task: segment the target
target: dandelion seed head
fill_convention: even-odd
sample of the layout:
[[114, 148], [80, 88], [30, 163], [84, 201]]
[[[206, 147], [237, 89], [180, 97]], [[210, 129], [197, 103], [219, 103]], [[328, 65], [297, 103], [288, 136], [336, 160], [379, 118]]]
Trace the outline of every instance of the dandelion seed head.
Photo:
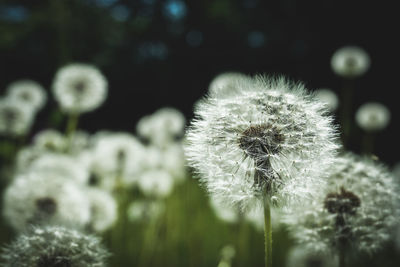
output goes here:
[[55, 176], [51, 175], [47, 172], [30, 172], [30, 173], [18, 175], [8, 187], [5, 192], [4, 197], [4, 202], [3, 215], [14, 229], [19, 232], [26, 230], [29, 225], [34, 224], [47, 224], [74, 225], [78, 227], [82, 227], [89, 222], [90, 216], [90, 208], [88, 199], [80, 186], [71, 181]]
[[332, 112], [336, 111], [339, 105], [339, 101], [338, 97], [332, 90], [324, 88], [323, 88], [316, 90], [314, 93], [316, 98], [323, 102], [327, 104], [328, 109]]
[[139, 177], [138, 182], [138, 186], [142, 193], [147, 196], [151, 197], [155, 197], [164, 198], [170, 195], [172, 192], [174, 184], [174, 181], [171, 174], [164, 170], [160, 169], [158, 170], [149, 170], [142, 173]]
[[184, 116], [181, 112], [176, 109], [168, 107], [166, 107], [158, 110], [152, 114], [145, 116], [138, 121], [137, 128], [138, 135], [146, 139], [148, 139], [151, 144], [161, 147], [163, 147], [175, 141], [175, 139], [182, 136], [183, 134], [186, 121]]
[[389, 240], [394, 227], [399, 219], [399, 210], [396, 204], [399, 200], [397, 193], [398, 188], [391, 174], [385, 166], [368, 158], [355, 155], [351, 153], [347, 153], [337, 158], [335, 163], [331, 164], [327, 170], [329, 176], [327, 186], [313, 199], [294, 209], [291, 214], [286, 214], [284, 220], [288, 225], [297, 241], [312, 251], [327, 252], [333, 252], [341, 246], [349, 246], [354, 251], [372, 253], [378, 250], [385, 242]]
[[87, 183], [89, 176], [89, 171], [84, 164], [83, 164], [75, 158], [66, 154], [50, 153], [43, 153], [31, 162], [29, 168], [26, 168], [26, 172], [33, 172], [48, 173], [49, 176], [64, 178], [82, 185]]
[[369, 69], [370, 65], [370, 58], [367, 52], [363, 49], [359, 47], [355, 46], [347, 46], [339, 49], [332, 55], [331, 62], [331, 66], [334, 72], [338, 75], [347, 78], [355, 78], [363, 75]]
[[56, 266], [60, 267], [73, 266], [79, 267], [90, 266], [95, 266], [102, 267], [106, 266], [106, 260], [110, 255], [101, 244], [100, 239], [94, 236], [84, 234], [76, 230], [55, 226], [47, 226], [42, 228], [38, 227], [32, 227], [26, 232], [20, 235], [11, 243], [3, 249], [1, 257], [5, 266], [18, 266], [22, 267], [43, 266]]
[[332, 124], [332, 118], [328, 115], [323, 103], [319, 102], [307, 94], [303, 85], [291, 83], [283, 78], [274, 78], [257, 77], [252, 79], [243, 79], [236, 82], [236, 93], [225, 98], [210, 96], [199, 103], [195, 111], [195, 118], [188, 130], [186, 138], [185, 153], [189, 163], [198, 173], [200, 180], [207, 188], [211, 194], [216, 194], [225, 199], [224, 202], [239, 205], [243, 208], [250, 207], [257, 203], [261, 203], [260, 199], [265, 192], [275, 204], [284, 204], [289, 201], [311, 196], [315, 184], [322, 182], [325, 175], [321, 167], [332, 162], [337, 148], [336, 139], [336, 132]]
[[249, 79], [250, 77], [242, 73], [238, 72], [223, 72], [214, 77], [210, 83], [208, 89], [208, 93], [210, 96], [217, 97], [226, 97], [230, 95], [230, 94], [234, 94], [237, 88], [236, 83], [241, 80], [244, 79]]
[[55, 130], [51, 129], [45, 129], [47, 130], [43, 130], [36, 134], [33, 138], [33, 143], [35, 147], [41, 150], [45, 151], [62, 152], [66, 150], [67, 145], [67, 141], [65, 137], [59, 132]]
[[137, 179], [137, 175], [141, 172], [144, 160], [144, 152], [145, 150], [143, 146], [132, 134], [116, 132], [114, 133], [102, 133], [98, 136], [94, 137], [92, 165], [92, 169], [98, 177], [102, 178], [105, 177], [109, 178], [114, 176], [113, 181], [118, 175], [125, 184], [133, 184]]
[[89, 198], [91, 209], [91, 217], [89, 225], [90, 228], [97, 232], [103, 232], [111, 227], [116, 222], [117, 218], [117, 204], [114, 198], [109, 192], [102, 190], [94, 188], [90, 188], [87, 192]]
[[26, 105], [21, 102], [14, 99], [8, 98], [0, 99], [0, 135], [10, 136], [12, 137], [25, 135], [29, 130], [33, 122], [33, 114], [30, 108]]
[[53, 84], [53, 93], [62, 110], [67, 113], [82, 113], [92, 111], [100, 106], [105, 100], [107, 96], [107, 80], [103, 75], [96, 67], [89, 65], [76, 63], [64, 66], [57, 71]]
[[359, 107], [355, 114], [355, 118], [357, 123], [359, 127], [368, 132], [379, 131], [385, 129], [388, 125], [390, 121], [391, 114], [389, 110], [385, 105], [379, 103], [373, 102], [369, 102], [371, 103], [366, 103]]
[[24, 104], [32, 108], [32, 110], [36, 111], [40, 109], [45, 105], [47, 98], [47, 94], [45, 90], [41, 85], [34, 81], [30, 80], [19, 80], [14, 82], [13, 82], [7, 86], [7, 97], [19, 101]]

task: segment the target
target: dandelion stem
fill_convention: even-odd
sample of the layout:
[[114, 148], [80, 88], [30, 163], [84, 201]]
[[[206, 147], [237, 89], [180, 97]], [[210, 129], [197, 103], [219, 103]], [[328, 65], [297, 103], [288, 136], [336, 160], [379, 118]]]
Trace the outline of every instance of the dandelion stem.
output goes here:
[[79, 116], [78, 113], [73, 113], [69, 115], [66, 128], [66, 136], [69, 138], [71, 138], [76, 129], [78, 124], [78, 120]]
[[272, 267], [272, 235], [271, 218], [270, 201], [267, 195], [265, 193], [264, 198], [264, 220], [265, 226], [264, 230], [265, 238], [265, 267]]
[[339, 267], [346, 267], [345, 258], [347, 257], [345, 257], [346, 255], [344, 247], [342, 246], [343, 247], [339, 248]]

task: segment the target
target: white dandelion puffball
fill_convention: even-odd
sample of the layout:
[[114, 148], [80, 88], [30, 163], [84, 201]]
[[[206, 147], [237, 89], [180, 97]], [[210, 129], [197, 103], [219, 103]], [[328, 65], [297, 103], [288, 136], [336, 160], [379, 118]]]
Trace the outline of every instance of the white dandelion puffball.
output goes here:
[[97, 232], [103, 232], [113, 226], [117, 219], [117, 204], [115, 200], [112, 195], [108, 192], [103, 190], [93, 188], [89, 188], [87, 192], [91, 206], [91, 219], [89, 225], [90, 228]]
[[67, 113], [73, 113], [77, 114], [92, 111], [100, 106], [105, 100], [107, 96], [107, 80], [99, 70], [94, 66], [83, 64], [70, 64], [59, 69], [56, 74], [53, 84], [53, 91], [55, 99], [57, 100], [62, 110]]
[[327, 186], [312, 200], [294, 209], [291, 214], [285, 214], [284, 220], [289, 226], [296, 240], [305, 247], [313, 251], [330, 252], [347, 247], [352, 251], [372, 253], [378, 250], [387, 241], [391, 238], [393, 229], [399, 220], [399, 213], [398, 202], [399, 198], [397, 185], [388, 169], [380, 163], [352, 154], [348, 153], [337, 158], [336, 162], [330, 165], [327, 171], [330, 175]]
[[364, 74], [369, 69], [370, 65], [370, 58], [367, 52], [363, 49], [359, 47], [355, 46], [347, 46], [339, 49], [334, 53], [331, 59], [331, 66], [334, 72], [338, 75], [347, 78], [353, 78], [358, 77]]
[[288, 254], [286, 267], [338, 267], [338, 257], [334, 257], [332, 254], [310, 251], [302, 246], [296, 246], [290, 250]]
[[32, 227], [25, 233], [20, 235], [10, 244], [3, 249], [1, 256], [4, 266], [12, 266], [25, 267], [42, 266], [53, 267], [58, 266], [91, 267], [107, 267], [106, 260], [111, 254], [102, 246], [100, 239], [94, 236], [82, 233], [76, 230], [57, 226], [48, 226], [46, 227]]
[[129, 205], [129, 206], [127, 210], [127, 215], [129, 220], [132, 221], [143, 221], [141, 220], [147, 221], [158, 218], [164, 213], [166, 208], [164, 202], [155, 200], [138, 200], [133, 202]]
[[333, 112], [337, 110], [339, 104], [339, 100], [337, 95], [336, 94], [336, 93], [329, 89], [323, 88], [319, 89], [314, 92], [315, 97], [321, 101], [321, 102], [326, 103], [327, 106], [330, 111]]
[[166, 197], [170, 195], [173, 189], [174, 184], [174, 180], [168, 172], [164, 170], [149, 170], [142, 173], [139, 177], [138, 182], [138, 186], [141, 191], [145, 196], [162, 198]]
[[83, 227], [89, 222], [90, 216], [90, 208], [89, 201], [82, 188], [73, 182], [62, 178], [55, 177], [46, 172], [31, 172], [29, 173], [20, 175], [16, 177], [6, 190], [4, 196], [4, 202], [3, 214], [11, 226], [18, 231], [23, 231], [31, 224], [73, 225], [77, 227]]
[[83, 164], [76, 158], [65, 154], [49, 153], [44, 153], [35, 159], [34, 158], [26, 172], [45, 172], [53, 177], [60, 178], [64, 178], [77, 183], [83, 185], [87, 183], [90, 175], [89, 171], [84, 164]]
[[21, 102], [14, 99], [6, 98], [2, 98], [0, 101], [0, 135], [11, 136], [21, 136], [26, 134], [29, 130], [33, 122], [34, 115], [30, 108], [26, 105]]
[[388, 125], [390, 121], [391, 114], [389, 110], [385, 105], [379, 103], [373, 102], [369, 102], [371, 103], [366, 103], [359, 107], [355, 114], [355, 118], [357, 123], [359, 127], [368, 132], [384, 130]]
[[270, 197], [273, 204], [283, 204], [287, 201], [313, 195], [314, 184], [323, 183], [324, 173], [321, 167], [331, 163], [336, 153], [336, 133], [331, 124], [332, 119], [324, 108], [324, 104], [315, 100], [309, 95], [301, 84], [290, 83], [283, 78], [271, 79], [263, 77], [257, 77], [250, 81], [244, 80], [237, 83], [237, 94], [227, 98], [216, 98], [210, 97], [197, 106], [195, 113], [195, 118], [187, 132], [185, 148], [185, 153], [189, 163], [199, 175], [201, 181], [207, 188], [211, 194], [215, 194], [224, 199], [225, 203], [238, 204], [243, 208], [252, 206], [256, 203], [260, 204], [264, 194]]
[[174, 108], [169, 107], [165, 107], [158, 110], [152, 114], [145, 116], [138, 121], [137, 126], [137, 131], [138, 135], [147, 139], [153, 144], [162, 147], [171, 143], [175, 141], [176, 138], [183, 135], [186, 121], [184, 115], [178, 110]]
[[30, 107], [35, 111], [41, 109], [45, 104], [47, 100], [47, 94], [45, 90], [41, 85], [34, 81], [30, 80], [19, 80], [14, 82], [13, 82], [7, 86], [7, 97], [14, 99]]
[[131, 134], [120, 132], [116, 132], [114, 133], [103, 133], [99, 136], [95, 137], [95, 143], [93, 149], [92, 169], [94, 173], [100, 177], [114, 177], [114, 181], [117, 177], [127, 184], [133, 184], [137, 178], [137, 174], [143, 169], [144, 153], [145, 150], [142, 144]]
[[238, 88], [236, 85], [237, 81], [239, 81], [243, 79], [250, 79], [250, 77], [242, 73], [238, 72], [225, 72], [220, 74], [219, 74], [215, 77], [212, 80], [209, 85], [208, 92], [209, 95], [213, 97], [225, 97], [230, 95], [236, 93], [236, 89]]
[[59, 131], [51, 129], [47, 129], [39, 132], [33, 137], [33, 146], [41, 150], [46, 151], [62, 152], [66, 150], [67, 146], [67, 141], [65, 137]]

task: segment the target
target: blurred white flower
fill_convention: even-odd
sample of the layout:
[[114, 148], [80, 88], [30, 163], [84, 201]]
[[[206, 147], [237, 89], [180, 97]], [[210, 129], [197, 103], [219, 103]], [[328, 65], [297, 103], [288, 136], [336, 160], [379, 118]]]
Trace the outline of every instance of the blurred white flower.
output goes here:
[[130, 185], [136, 182], [138, 173], [143, 169], [144, 153], [145, 150], [142, 144], [131, 134], [121, 132], [111, 133], [107, 134], [103, 132], [98, 136], [94, 136], [92, 170], [98, 177], [102, 179], [105, 177], [115, 179], [120, 179], [120, 182]]
[[357, 123], [359, 127], [368, 132], [378, 131], [382, 130], [387, 127], [390, 121], [391, 114], [388, 108], [382, 104], [374, 102], [369, 102], [371, 103], [366, 103], [360, 106], [356, 112], [355, 118]]
[[67, 141], [65, 137], [59, 131], [51, 129], [47, 129], [39, 132], [33, 137], [33, 145], [37, 148], [44, 151], [62, 152], [66, 150], [67, 145]]
[[106, 191], [94, 188], [90, 188], [86, 191], [89, 198], [91, 209], [91, 217], [89, 227], [97, 232], [102, 232], [110, 228], [116, 222], [117, 218], [117, 204], [115, 200], [111, 194]]
[[308, 250], [302, 246], [296, 246], [290, 250], [288, 254], [286, 267], [338, 267], [338, 258], [330, 254], [319, 252], [314, 252]]
[[67, 113], [74, 113], [78, 114], [91, 111], [99, 107], [105, 100], [107, 96], [107, 80], [99, 70], [94, 66], [83, 64], [70, 64], [59, 69], [56, 74], [53, 84], [53, 91], [55, 99], [57, 100], [62, 110]]
[[34, 119], [34, 115], [30, 108], [26, 105], [21, 102], [14, 99], [2, 98], [0, 101], [0, 135], [11, 136], [20, 136], [24, 135], [29, 131]]
[[360, 251], [370, 253], [374, 252], [381, 248], [385, 242], [391, 238], [393, 228], [399, 222], [398, 187], [388, 169], [383, 165], [368, 158], [364, 158], [348, 153], [337, 158], [336, 162], [330, 165], [327, 171], [330, 175], [327, 187], [320, 190], [320, 194], [313, 199], [293, 209], [290, 214], [286, 214], [284, 220], [289, 226], [293, 235], [301, 245], [312, 251], [319, 252], [334, 252], [345, 247], [354, 252]]
[[23, 231], [31, 224], [41, 224], [64, 225], [82, 227], [89, 222], [90, 216], [90, 208], [89, 201], [83, 190], [79, 185], [65, 179], [54, 176], [47, 172], [31, 172], [26, 174], [22, 174], [15, 178], [5, 191], [3, 206], [3, 215], [14, 229], [18, 231]]
[[157, 219], [160, 216], [165, 212], [165, 205], [163, 202], [154, 200], [138, 200], [133, 202], [129, 205], [129, 206], [127, 210], [127, 215], [129, 220], [132, 221], [148, 221], [153, 219]]
[[326, 103], [327, 106], [330, 111], [333, 112], [338, 108], [339, 102], [338, 95], [337, 97], [336, 93], [329, 89], [325, 88], [320, 88], [322, 89], [315, 90], [314, 94], [316, 98], [320, 100], [321, 102]]
[[185, 118], [183, 114], [179, 111], [173, 108], [166, 107], [158, 110], [152, 114], [145, 116], [138, 121], [137, 126], [137, 131], [138, 135], [149, 140], [151, 144], [153, 144], [162, 147], [171, 143], [175, 141], [176, 138], [182, 136], [184, 131], [185, 123]]
[[36, 266], [90, 266], [103, 267], [107, 266], [106, 261], [110, 254], [103, 247], [99, 238], [79, 232], [75, 230], [57, 226], [53, 226], [39, 227], [35, 226], [25, 233], [18, 236], [13, 242], [3, 249], [1, 257], [5, 266], [31, 267]]
[[359, 47], [355, 46], [346, 46], [336, 50], [331, 59], [331, 66], [334, 72], [338, 75], [347, 78], [354, 78], [362, 75], [369, 69], [370, 65], [370, 58], [367, 52], [363, 49]]
[[183, 148], [181, 143], [176, 143], [168, 146], [163, 149], [162, 154], [161, 168], [168, 171], [177, 183], [182, 182], [183, 182], [186, 177], [187, 171], [186, 167], [186, 163], [184, 155]]
[[45, 90], [41, 85], [34, 81], [30, 80], [20, 80], [13, 82], [7, 86], [7, 97], [15, 100], [20, 102], [29, 107], [35, 112], [40, 109], [45, 105], [47, 98], [47, 94]]
[[168, 172], [164, 170], [149, 170], [140, 174], [138, 180], [138, 186], [141, 191], [145, 196], [152, 197], [162, 198], [166, 197], [170, 195], [173, 189], [174, 184], [174, 180]]
[[227, 203], [238, 204], [243, 208], [251, 207], [255, 204], [262, 204], [262, 197], [265, 192], [274, 204], [283, 204], [289, 200], [293, 200], [312, 195], [315, 189], [314, 185], [323, 182], [324, 175], [322, 166], [328, 165], [332, 162], [337, 148], [335, 131], [331, 124], [332, 118], [328, 115], [323, 103], [317, 101], [307, 94], [303, 85], [291, 83], [282, 78], [272, 79], [259, 77], [252, 80], [241, 80], [237, 82], [237, 94], [227, 98], [216, 98], [210, 97], [198, 105], [192, 124], [187, 133], [187, 143], [184, 149], [190, 165], [198, 172], [201, 182], [206, 185], [211, 194], [216, 194]]
[[80, 162], [75, 158], [71, 156], [63, 154], [51, 153], [43, 153], [31, 162], [30, 166], [25, 170], [28, 172], [39, 172], [41, 173], [46, 172], [50, 176], [57, 178], [64, 178], [79, 184], [83, 185], [87, 184], [89, 177], [89, 172], [85, 165]]
[[250, 79], [250, 77], [242, 73], [236, 72], [225, 72], [220, 74], [219, 74], [215, 77], [212, 80], [209, 85], [208, 92], [208, 94], [212, 97], [226, 97], [230, 95], [235, 94], [238, 88], [237, 83], [238, 81], [243, 80]]

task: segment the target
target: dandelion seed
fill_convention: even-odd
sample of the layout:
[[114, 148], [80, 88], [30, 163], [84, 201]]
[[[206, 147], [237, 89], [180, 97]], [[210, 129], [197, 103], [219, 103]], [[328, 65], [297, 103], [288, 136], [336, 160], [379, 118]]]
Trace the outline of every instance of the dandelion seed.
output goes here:
[[84, 64], [70, 64], [59, 69], [55, 77], [53, 84], [53, 93], [61, 108], [65, 112], [71, 114], [77, 114], [92, 111], [100, 106], [105, 101], [107, 94], [107, 80], [97, 68], [93, 66]]
[[47, 99], [47, 95], [45, 89], [41, 85], [34, 81], [30, 80], [20, 80], [12, 83], [8, 85], [7, 90], [7, 97], [19, 101], [25, 105], [32, 107], [32, 111], [36, 111], [42, 108], [45, 104]]
[[319, 184], [324, 176], [321, 166], [331, 164], [337, 148], [335, 132], [331, 124], [332, 118], [326, 115], [323, 103], [317, 102], [306, 93], [302, 85], [289, 83], [283, 78], [275, 79], [259, 78], [251, 81], [243, 79], [236, 83], [236, 94], [226, 98], [214, 97], [210, 96], [199, 105], [195, 113], [195, 118], [187, 133], [187, 143], [185, 150], [190, 165], [199, 173], [200, 181], [206, 185], [211, 194], [216, 194], [227, 203], [237, 204], [244, 208], [262, 203], [264, 193], [276, 204], [283, 204], [288, 201], [312, 195], [313, 184]]
[[338, 75], [347, 78], [355, 78], [363, 75], [369, 69], [370, 65], [370, 58], [366, 51], [360, 47], [354, 46], [347, 46], [339, 49], [334, 53], [331, 59], [331, 66], [334, 72]]
[[44, 266], [48, 267], [53, 266], [67, 266], [82, 267], [91, 266], [106, 267], [106, 260], [110, 255], [101, 244], [100, 239], [94, 236], [84, 234], [78, 231], [57, 226], [48, 226], [43, 228], [37, 227], [33, 227], [26, 233], [21, 235], [4, 249], [3, 249], [1, 257], [5, 266], [17, 266], [21, 267]]
[[30, 172], [30, 173], [18, 175], [5, 191], [4, 198], [4, 205], [3, 214], [11, 226], [19, 232], [24, 230], [31, 224], [42, 224], [73, 225], [78, 227], [82, 227], [89, 222], [90, 216], [90, 210], [89, 201], [82, 190], [78, 185], [71, 181], [52, 175], [48, 172]]
[[385, 129], [388, 125], [390, 121], [391, 114], [388, 108], [382, 104], [373, 102], [372, 102], [361, 105], [358, 109], [355, 116], [356, 121], [360, 128], [368, 132], [372, 132], [379, 131]]
[[0, 135], [10, 136], [13, 137], [25, 135], [29, 130], [33, 122], [33, 114], [30, 108], [21, 102], [14, 99], [2, 98], [4, 99], [0, 99]]
[[399, 219], [399, 210], [395, 204], [400, 199], [397, 195], [397, 187], [392, 176], [386, 167], [369, 159], [347, 153], [338, 158], [335, 163], [330, 165], [327, 171], [330, 175], [327, 187], [321, 191], [320, 195], [299, 207], [290, 214], [285, 215], [285, 220], [289, 225], [296, 239], [305, 247], [311, 251], [327, 253], [334, 253], [348, 247], [352, 252], [363, 252], [372, 253], [377, 251], [391, 237], [391, 232]]

